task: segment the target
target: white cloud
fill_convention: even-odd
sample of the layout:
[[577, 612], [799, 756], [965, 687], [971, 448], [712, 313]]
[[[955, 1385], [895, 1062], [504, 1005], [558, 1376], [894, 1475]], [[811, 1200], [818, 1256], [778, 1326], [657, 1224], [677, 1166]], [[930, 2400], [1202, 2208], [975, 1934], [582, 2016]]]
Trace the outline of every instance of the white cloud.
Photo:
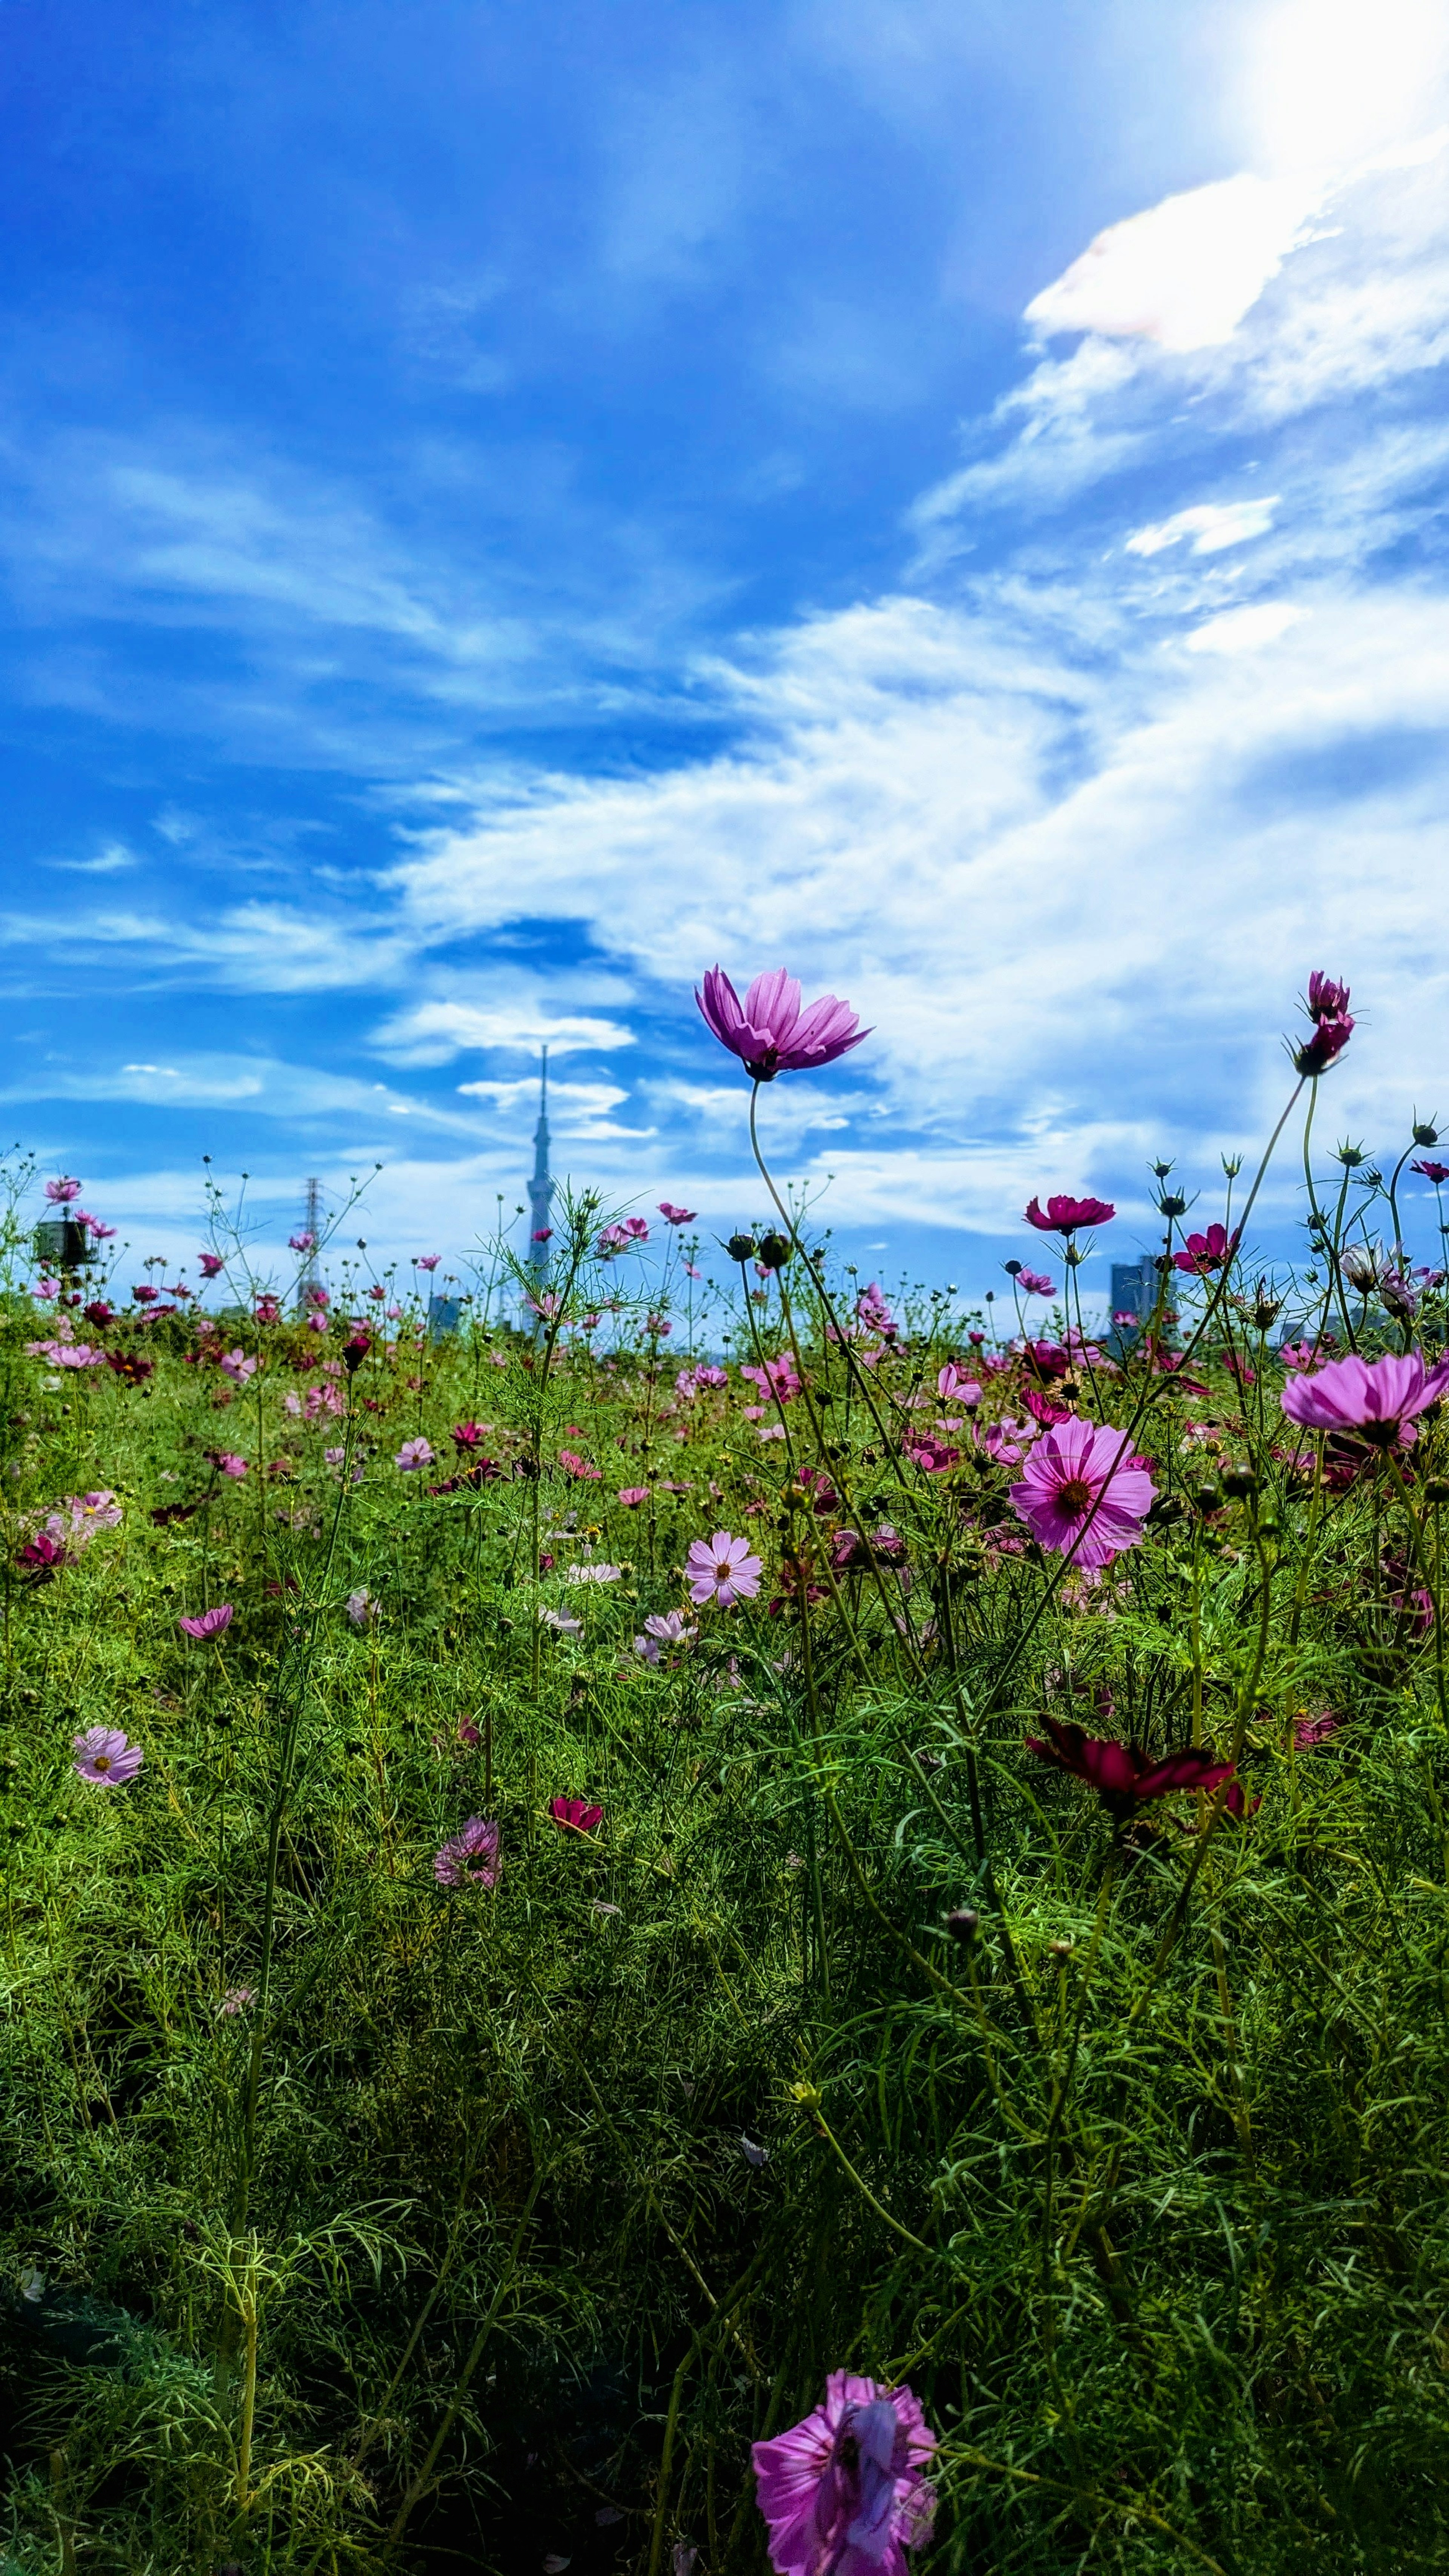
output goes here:
[[1221, 613], [1193, 631], [1184, 639], [1188, 650], [1197, 653], [1230, 654], [1252, 652], [1277, 640], [1305, 616], [1304, 609], [1288, 601], [1263, 602]]
[[1140, 528], [1126, 539], [1126, 552], [1148, 558], [1191, 537], [1191, 552], [1196, 555], [1215, 553], [1267, 533], [1279, 504], [1278, 494], [1226, 504], [1197, 504], [1179, 511], [1166, 520]]
[[[496, 1050], [536, 1055], [545, 1043], [555, 1059], [581, 1051], [611, 1051], [633, 1045], [633, 1032], [621, 1022], [597, 1016], [565, 1015], [551, 1008], [542, 992], [481, 1003], [443, 999], [418, 1003], [396, 1014], [377, 1029], [373, 1041], [380, 1052], [400, 1063], [440, 1063], [465, 1050]], [[460, 1087], [480, 1091], [488, 1086], [472, 1085]]]
[[1318, 194], [1290, 181], [1269, 181], [1246, 173], [1177, 195], [1104, 230], [1057, 280], [1034, 296], [1024, 317], [1044, 333], [1079, 332], [1149, 340], [1170, 351], [1192, 351], [1226, 341], [1301, 237]]

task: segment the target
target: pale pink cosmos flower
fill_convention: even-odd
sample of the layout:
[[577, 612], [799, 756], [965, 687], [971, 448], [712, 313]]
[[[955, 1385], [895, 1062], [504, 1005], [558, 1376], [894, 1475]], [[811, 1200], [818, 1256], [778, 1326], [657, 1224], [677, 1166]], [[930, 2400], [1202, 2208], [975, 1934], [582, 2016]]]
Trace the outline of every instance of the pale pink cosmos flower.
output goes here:
[[648, 1487], [629, 1487], [618, 1490], [617, 1498], [621, 1505], [630, 1510], [636, 1509], [649, 1500]]
[[303, 1253], [310, 1252], [316, 1248], [316, 1238], [313, 1233], [304, 1230], [288, 1238], [288, 1248]]
[[644, 1634], [636, 1634], [633, 1641], [635, 1653], [653, 1666], [659, 1663], [662, 1649], [684, 1649], [693, 1644], [697, 1637], [697, 1628], [678, 1610], [662, 1614], [652, 1614], [646, 1617], [643, 1624]]
[[685, 1575], [693, 1602], [728, 1608], [740, 1600], [758, 1595], [763, 1568], [762, 1561], [751, 1552], [748, 1540], [720, 1530], [710, 1540], [698, 1539], [691, 1544], [686, 1558]]
[[217, 1472], [239, 1482], [248, 1472], [248, 1462], [237, 1454], [222, 1451], [213, 1454], [212, 1462]]
[[259, 1363], [254, 1356], [249, 1356], [239, 1347], [222, 1355], [219, 1365], [221, 1369], [234, 1383], [244, 1384], [254, 1376]]
[[1072, 1556], [1079, 1567], [1104, 1566], [1125, 1548], [1141, 1543], [1144, 1521], [1157, 1495], [1149, 1473], [1134, 1459], [1126, 1432], [1071, 1417], [1044, 1432], [1033, 1446], [1021, 1480], [1008, 1490], [1012, 1508], [1044, 1549]]
[[576, 1637], [582, 1634], [582, 1623], [567, 1612], [546, 1608], [539, 1611], [540, 1624], [561, 1636]]
[[936, 1384], [938, 1395], [943, 1402], [955, 1402], [972, 1409], [981, 1401], [982, 1389], [980, 1382], [963, 1371], [953, 1362], [947, 1362], [938, 1372]]
[[564, 1580], [573, 1583], [611, 1583], [621, 1579], [622, 1570], [619, 1565], [602, 1562], [572, 1565], [565, 1571]]
[[346, 1601], [346, 1614], [350, 1623], [357, 1629], [368, 1627], [377, 1617], [380, 1605], [365, 1587], [359, 1587], [349, 1594]]
[[721, 1043], [742, 1060], [756, 1081], [772, 1080], [781, 1071], [816, 1068], [834, 1061], [869, 1035], [848, 1003], [828, 994], [801, 1011], [801, 984], [781, 968], [754, 978], [742, 1005], [728, 976], [717, 966], [707, 972], [695, 997], [702, 1016]]
[[426, 1438], [417, 1437], [404, 1442], [395, 1456], [395, 1465], [404, 1473], [416, 1472], [435, 1463], [435, 1454]]
[[468, 1819], [458, 1833], [445, 1842], [436, 1854], [433, 1865], [434, 1877], [439, 1885], [452, 1888], [474, 1883], [489, 1891], [495, 1886], [498, 1873], [499, 1826], [496, 1821], [475, 1816]]
[[143, 1764], [144, 1757], [140, 1747], [130, 1744], [123, 1731], [97, 1725], [74, 1737], [73, 1747], [76, 1758], [73, 1766], [78, 1776], [89, 1784], [109, 1788], [126, 1785], [136, 1776]]
[[236, 2017], [249, 2008], [255, 2001], [255, 1990], [247, 1985], [228, 1988], [224, 1993], [220, 2007], [221, 2017]]
[[230, 1625], [235, 1615], [233, 1604], [221, 1603], [195, 1616], [181, 1616], [177, 1623], [183, 1633], [198, 1642], [208, 1642], [223, 1633]]
[[61, 1292], [61, 1281], [49, 1276], [44, 1276], [35, 1283], [32, 1293], [37, 1298], [49, 1301], [57, 1297]]
[[1371, 1362], [1354, 1354], [1293, 1378], [1281, 1393], [1282, 1410], [1288, 1417], [1306, 1429], [1336, 1433], [1354, 1432], [1378, 1446], [1407, 1445], [1416, 1437], [1414, 1418], [1442, 1397], [1449, 1385], [1449, 1354], [1427, 1370], [1420, 1351], [1403, 1355], [1387, 1354]]
[[841, 2371], [829, 2374], [825, 2402], [786, 2433], [752, 2445], [757, 2499], [768, 2527], [770, 2560], [778, 2576], [906, 2576], [906, 2550], [923, 2544], [931, 2535], [936, 2497], [922, 2470], [937, 2445], [917, 2399], [908, 2388], [890, 2389], [868, 2378]]
[[420, 1270], [430, 1273], [434, 1272], [439, 1265], [440, 1255], [419, 1256], [416, 1265]]
[[82, 1184], [79, 1180], [71, 1177], [63, 1177], [47, 1181], [44, 1186], [45, 1196], [50, 1205], [63, 1206], [68, 1205], [80, 1196]]

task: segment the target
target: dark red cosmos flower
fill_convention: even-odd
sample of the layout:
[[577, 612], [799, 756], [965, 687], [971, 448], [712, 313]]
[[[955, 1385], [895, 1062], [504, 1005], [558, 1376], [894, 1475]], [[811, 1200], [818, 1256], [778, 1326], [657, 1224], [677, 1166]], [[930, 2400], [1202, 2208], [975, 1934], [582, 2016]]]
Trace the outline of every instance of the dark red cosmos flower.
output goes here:
[[[1449, 1179], [1449, 1165], [1428, 1159], [1420, 1159], [1413, 1162], [1410, 1168], [1416, 1174], [1424, 1177], [1437, 1187]], [[88, 1320], [95, 1320], [92, 1309], [86, 1308]]]
[[560, 1795], [551, 1800], [549, 1812], [553, 1820], [562, 1830], [584, 1834], [592, 1832], [602, 1820], [603, 1810], [601, 1805], [587, 1803]]
[[1194, 1233], [1187, 1236], [1186, 1247], [1172, 1255], [1174, 1267], [1181, 1272], [1201, 1276], [1223, 1267], [1236, 1251], [1242, 1229], [1235, 1229], [1230, 1238], [1220, 1223], [1213, 1222], [1204, 1233]]
[[108, 1367], [127, 1384], [139, 1384], [154, 1373], [155, 1363], [128, 1352], [107, 1352], [106, 1359]]
[[485, 1435], [483, 1427], [470, 1419], [454, 1426], [450, 1435], [455, 1445], [466, 1451], [479, 1447]]
[[1340, 1019], [1347, 1014], [1351, 988], [1338, 982], [1319, 970], [1310, 973], [1307, 1004], [1308, 1015], [1317, 1023]]
[[[103, 1300], [95, 1300], [85, 1305], [84, 1312], [85, 1320], [97, 1330], [104, 1330], [114, 1319], [115, 1309]], [[1416, 1170], [1423, 1167], [1415, 1165]]]
[[1219, 1759], [1209, 1748], [1184, 1747], [1154, 1763], [1139, 1747], [1115, 1740], [1090, 1737], [1076, 1722], [1059, 1722], [1047, 1715], [1043, 1720], [1050, 1741], [1027, 1738], [1027, 1749], [1086, 1782], [1095, 1790], [1104, 1807], [1118, 1820], [1128, 1820], [1143, 1802], [1186, 1789], [1213, 1790], [1233, 1773], [1233, 1763]]
[[1034, 1195], [1024, 1213], [1026, 1221], [1039, 1231], [1055, 1231], [1067, 1237], [1080, 1227], [1104, 1224], [1115, 1216], [1115, 1205], [1092, 1197], [1078, 1199], [1060, 1194], [1049, 1196], [1045, 1213]]
[[147, 1304], [155, 1301], [160, 1293], [153, 1285], [143, 1284], [133, 1288], [133, 1296], [136, 1302], [142, 1304]]
[[353, 1374], [367, 1357], [372, 1346], [370, 1336], [364, 1332], [358, 1332], [343, 1346], [342, 1357], [349, 1374]]
[[16, 1564], [32, 1581], [43, 1582], [53, 1578], [69, 1561], [65, 1545], [45, 1530], [41, 1530], [17, 1550]]
[[1062, 1345], [1044, 1340], [1028, 1341], [1023, 1345], [1021, 1356], [1024, 1365], [1039, 1381], [1047, 1382], [1067, 1376], [1073, 1368], [1073, 1354]]
[[1329, 1068], [1343, 1050], [1352, 1034], [1355, 1023], [1349, 1016], [1319, 1020], [1311, 1037], [1295, 1052], [1294, 1067], [1301, 1075], [1317, 1075]]

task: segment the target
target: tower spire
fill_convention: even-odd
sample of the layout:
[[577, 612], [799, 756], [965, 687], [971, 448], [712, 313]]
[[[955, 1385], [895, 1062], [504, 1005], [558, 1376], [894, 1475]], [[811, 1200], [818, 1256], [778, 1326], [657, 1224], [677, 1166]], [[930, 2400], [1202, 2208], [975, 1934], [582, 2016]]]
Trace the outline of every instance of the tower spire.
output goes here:
[[539, 1117], [535, 1133], [535, 1162], [529, 1185], [530, 1215], [530, 1238], [527, 1261], [538, 1286], [545, 1284], [549, 1270], [548, 1244], [552, 1183], [549, 1167], [549, 1131], [547, 1113], [548, 1049], [546, 1043], [542, 1050]]

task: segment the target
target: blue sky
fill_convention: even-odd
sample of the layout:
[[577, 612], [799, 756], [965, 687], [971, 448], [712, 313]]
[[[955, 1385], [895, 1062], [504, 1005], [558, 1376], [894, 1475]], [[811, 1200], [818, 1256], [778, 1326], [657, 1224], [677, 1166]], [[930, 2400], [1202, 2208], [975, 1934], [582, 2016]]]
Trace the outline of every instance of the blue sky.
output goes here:
[[[1328, 1115], [1388, 1150], [1414, 1107], [1449, 1113], [1445, 915], [1449, 41], [1429, 0], [1098, 0], [785, 0], [226, 5], [226, 0], [5, 0], [3, 59], [3, 578], [5, 1118], [145, 1252], [194, 1248], [203, 1152], [287, 1234], [309, 1170], [335, 1184], [380, 1160], [365, 1227], [380, 1250], [462, 1249], [523, 1193], [540, 1041], [553, 1046], [558, 1166], [632, 1204], [683, 1198], [722, 1230], [754, 1207], [739, 1083], [694, 1016], [692, 981], [717, 959], [739, 980], [778, 962], [857, 1003], [878, 1034], [837, 1069], [775, 1086], [766, 1122], [784, 1168], [820, 1187], [843, 1244], [874, 1266], [988, 1284], [1032, 1189], [1092, 1187], [1120, 1201], [1119, 1251], [1146, 1239], [1145, 1163], [1165, 1151], [1202, 1185], [1273, 1123], [1294, 997], [1315, 964], [1350, 978], [1362, 1020]], [[1264, 1205], [1264, 1241], [1286, 1243], [1289, 1176]]]

